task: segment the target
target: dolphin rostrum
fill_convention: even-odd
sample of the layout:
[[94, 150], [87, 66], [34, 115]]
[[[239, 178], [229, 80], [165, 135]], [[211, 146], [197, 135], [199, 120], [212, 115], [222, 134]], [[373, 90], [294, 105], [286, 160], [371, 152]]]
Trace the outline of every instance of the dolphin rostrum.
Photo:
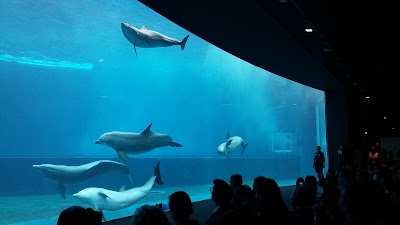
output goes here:
[[133, 184], [129, 170], [127, 166], [121, 163], [109, 160], [100, 160], [89, 163], [77, 166], [58, 165], [50, 164], [46, 164], [34, 165], [31, 167], [38, 169], [43, 175], [52, 180], [58, 183], [59, 191], [60, 194], [63, 199], [66, 199], [65, 192], [65, 184], [75, 184], [82, 183], [97, 176], [102, 175], [109, 172], [119, 172], [128, 175], [131, 182]]
[[152, 122], [150, 123], [147, 128], [140, 133], [122, 132], [118, 131], [108, 132], [101, 135], [98, 140], [95, 141], [95, 144], [102, 144], [110, 147], [115, 150], [120, 158], [125, 161], [128, 161], [128, 157], [127, 154], [140, 154], [148, 152], [154, 149], [167, 146], [178, 147], [183, 147], [181, 144], [174, 142], [170, 136], [166, 134], [156, 133], [151, 131]]
[[141, 29], [136, 28], [131, 25], [127, 23], [121, 23], [122, 32], [128, 41], [134, 46], [135, 53], [137, 57], [136, 47], [146, 48], [167, 47], [175, 45], [180, 45], [182, 50], [184, 50], [189, 34], [181, 41], [174, 38], [169, 37], [158, 32], [150, 30], [148, 30], [146, 25], [143, 25]]
[[[139, 201], [145, 197], [149, 193], [153, 186], [155, 182], [160, 185], [164, 184], [161, 178], [159, 166], [160, 162], [159, 160], [154, 169], [153, 175], [150, 178], [143, 186], [130, 189], [126, 190], [124, 185], [119, 192], [95, 187], [86, 188], [72, 195], [77, 198], [83, 202], [91, 206], [97, 211], [101, 212], [103, 215], [103, 220], [105, 221], [103, 210], [108, 211], [114, 211], [126, 208], [131, 206]], [[159, 193], [158, 191], [153, 193]]]

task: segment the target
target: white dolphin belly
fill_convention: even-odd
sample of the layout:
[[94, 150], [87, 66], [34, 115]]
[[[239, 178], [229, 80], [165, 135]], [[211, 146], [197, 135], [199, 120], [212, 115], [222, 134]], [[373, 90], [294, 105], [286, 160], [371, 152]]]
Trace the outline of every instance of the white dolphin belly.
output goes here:
[[234, 137], [229, 137], [226, 142], [221, 143], [218, 148], [218, 153], [221, 154], [223, 154], [229, 157], [228, 155], [235, 151], [240, 145], [242, 148], [242, 154], [247, 145], [241, 137], [237, 136], [232, 136]]
[[235, 136], [233, 138], [232, 136], [229, 140], [228, 138], [228, 142], [230, 140], [232, 140], [231, 144], [229, 146], [229, 151], [232, 152], [235, 150], [236, 150], [237, 147], [242, 145], [243, 141], [243, 139], [241, 137]]
[[139, 201], [148, 194], [144, 191], [137, 190], [137, 191], [131, 190], [133, 191], [125, 192], [117, 192], [104, 189], [103, 188], [102, 192], [111, 198], [103, 198], [99, 201], [96, 203], [95, 207], [102, 210], [110, 211], [114, 211], [123, 209], [131, 206]]
[[174, 45], [180, 45], [180, 41], [174, 38], [169, 37], [154, 31], [150, 30], [142, 30], [138, 31], [141, 32], [143, 37], [146, 37], [146, 39], [137, 39], [136, 42], [138, 47], [146, 48], [161, 47], [166, 47]]

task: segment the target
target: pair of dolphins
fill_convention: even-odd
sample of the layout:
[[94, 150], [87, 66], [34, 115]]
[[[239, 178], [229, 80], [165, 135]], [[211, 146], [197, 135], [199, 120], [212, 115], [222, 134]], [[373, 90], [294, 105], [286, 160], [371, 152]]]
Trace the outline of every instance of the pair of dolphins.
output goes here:
[[[131, 206], [146, 196], [150, 192], [155, 182], [160, 185], [164, 184], [161, 178], [160, 171], [160, 161], [158, 161], [154, 168], [153, 174], [143, 186], [138, 187], [125, 190], [125, 184], [119, 192], [118, 192], [102, 188], [92, 187], [86, 188], [72, 195], [84, 203], [92, 206], [97, 211], [102, 213], [104, 222], [106, 220], [103, 213], [103, 210], [112, 211], [123, 209]], [[124, 164], [108, 160], [101, 160], [77, 166], [56, 165], [50, 164], [33, 165], [33, 167], [39, 170], [48, 178], [57, 182], [59, 187], [60, 194], [65, 200], [65, 184], [76, 184], [84, 182], [97, 176], [112, 172], [117, 172], [129, 175], [129, 178], [132, 182], [128, 167]]]
[[[102, 144], [110, 147], [115, 150], [121, 160], [128, 161], [128, 157], [127, 154], [140, 154], [148, 152], [154, 149], [167, 146], [176, 147], [183, 147], [180, 143], [174, 142], [172, 138], [167, 134], [156, 133], [151, 130], [152, 123], [150, 123], [147, 128], [140, 133], [124, 132], [117, 131], [109, 132], [103, 134], [94, 142], [97, 144]], [[224, 155], [230, 158], [229, 155], [234, 151], [240, 146], [242, 147], [241, 156], [249, 143], [244, 142], [242, 138], [238, 136], [231, 136], [228, 131], [227, 136], [227, 140], [218, 146], [218, 155]]]

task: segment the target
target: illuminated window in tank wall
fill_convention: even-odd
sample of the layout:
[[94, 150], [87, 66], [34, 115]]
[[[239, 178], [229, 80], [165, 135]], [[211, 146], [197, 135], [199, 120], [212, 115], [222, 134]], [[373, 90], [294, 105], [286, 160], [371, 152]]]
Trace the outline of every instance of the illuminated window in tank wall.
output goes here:
[[275, 132], [272, 136], [272, 152], [292, 152], [292, 136], [290, 132]]

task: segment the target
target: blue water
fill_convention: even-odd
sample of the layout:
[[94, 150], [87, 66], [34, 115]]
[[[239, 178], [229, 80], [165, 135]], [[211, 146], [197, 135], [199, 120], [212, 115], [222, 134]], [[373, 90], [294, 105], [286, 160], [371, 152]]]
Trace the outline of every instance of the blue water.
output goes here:
[[[23, 1], [5, 0], [0, 2], [0, 146], [1, 168], [8, 173], [0, 173], [0, 180], [7, 180], [9, 185], [0, 186], [0, 196], [13, 196], [57, 194], [57, 189], [52, 182], [30, 167], [34, 164], [46, 163], [75, 165], [105, 158], [122, 162], [111, 148], [93, 143], [103, 132], [114, 131], [141, 132], [151, 122], [153, 131], [171, 135], [183, 148], [163, 147], [138, 156], [130, 156], [135, 162], [134, 166], [131, 160], [128, 165], [133, 171], [134, 180], [146, 180], [155, 160], [161, 160], [167, 187], [179, 187], [187, 185], [208, 185], [216, 176], [228, 180], [231, 173], [242, 173], [249, 181], [259, 175], [280, 179], [292, 180], [309, 174], [316, 175], [311, 165], [316, 145], [320, 145], [326, 154], [325, 96], [324, 92], [294, 82], [254, 66], [216, 47], [177, 25], [136, 1], [42, 1]], [[120, 26], [123, 21], [139, 28], [146, 24], [147, 28], [180, 40], [190, 34], [184, 52], [177, 46], [158, 48], [137, 48], [137, 57], [132, 46], [123, 35]], [[241, 158], [239, 150], [231, 154], [232, 160], [217, 154], [217, 146], [226, 140], [228, 130], [233, 135], [241, 136], [249, 145]], [[69, 195], [87, 185], [104, 186], [115, 189], [125, 182], [124, 178], [107, 181], [100, 177], [88, 183], [76, 185], [66, 190]]]

